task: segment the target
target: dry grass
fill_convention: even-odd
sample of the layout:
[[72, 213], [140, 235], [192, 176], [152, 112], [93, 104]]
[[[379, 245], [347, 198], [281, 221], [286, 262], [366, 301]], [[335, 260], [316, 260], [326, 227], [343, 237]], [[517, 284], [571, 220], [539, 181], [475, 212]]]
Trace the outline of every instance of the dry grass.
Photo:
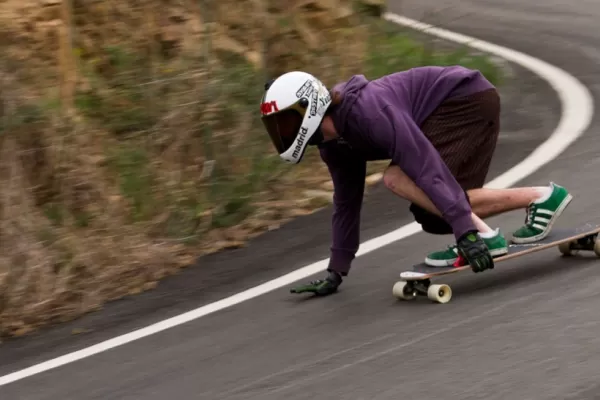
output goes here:
[[[0, 17], [0, 41], [4, 50], [0, 63], [0, 180], [3, 188], [0, 199], [0, 336], [22, 335], [44, 324], [67, 320], [101, 307], [106, 301], [152, 288], [162, 278], [193, 262], [199, 255], [243, 245], [250, 238], [289, 219], [326, 205], [328, 200], [304, 194], [305, 189], [330, 189], [329, 176], [322, 164], [292, 168], [278, 161], [257, 119], [257, 105], [265, 79], [292, 68], [317, 73], [328, 85], [365, 70], [372, 77], [410, 66], [431, 63], [462, 63], [480, 68], [494, 81], [497, 77], [496, 69], [482, 57], [472, 58], [461, 52], [441, 57], [351, 9], [349, 0], [279, 2], [222, 0], [212, 8], [199, 1], [62, 1], [4, 0]], [[317, 159], [316, 152], [309, 152], [308, 159]]]

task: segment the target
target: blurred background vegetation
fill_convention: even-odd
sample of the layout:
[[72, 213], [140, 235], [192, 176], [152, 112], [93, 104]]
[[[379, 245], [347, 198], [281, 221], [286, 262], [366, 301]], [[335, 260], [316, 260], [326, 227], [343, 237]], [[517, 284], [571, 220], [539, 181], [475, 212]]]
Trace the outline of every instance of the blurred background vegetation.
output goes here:
[[[260, 125], [258, 106], [265, 80], [296, 68], [318, 75], [328, 86], [361, 72], [370, 78], [416, 66], [460, 64], [480, 69], [492, 82], [499, 83], [501, 71], [485, 57], [460, 49], [441, 49], [379, 19], [382, 0], [225, 0], [215, 1], [191, 0], [2, 0], [0, 9], [0, 183], [0, 336], [22, 335], [41, 325], [70, 319], [100, 307], [106, 301], [153, 288], [160, 279], [194, 262], [200, 255], [240, 246], [254, 236], [330, 203], [331, 181], [324, 164], [307, 162], [293, 168], [279, 161]], [[318, 152], [309, 150], [307, 159], [318, 160]], [[384, 164], [373, 163], [369, 170], [376, 173]]]

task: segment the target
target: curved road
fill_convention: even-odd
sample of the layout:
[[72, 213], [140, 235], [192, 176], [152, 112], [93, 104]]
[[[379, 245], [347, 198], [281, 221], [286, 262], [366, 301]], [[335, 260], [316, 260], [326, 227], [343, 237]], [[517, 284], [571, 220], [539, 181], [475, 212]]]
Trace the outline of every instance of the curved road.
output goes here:
[[[392, 399], [406, 397], [454, 399], [590, 399], [599, 394], [600, 354], [599, 350], [600, 270], [594, 258], [558, 261], [556, 251], [542, 252], [507, 263], [493, 272], [475, 276], [468, 274], [445, 279], [455, 288], [453, 302], [439, 306], [425, 301], [398, 303], [391, 296], [391, 287], [401, 265], [409, 265], [429, 250], [447, 244], [448, 237], [433, 237], [420, 233], [356, 259], [353, 272], [336, 296], [308, 301], [289, 295], [285, 287], [241, 304], [105, 352], [0, 387], [0, 399], [20, 400], [49, 399], [263, 399]], [[36, 336], [3, 344], [0, 348], [0, 376], [98, 342], [208, 303], [328, 256], [328, 210], [300, 220], [255, 241], [250, 248], [209, 258], [167, 281], [155, 291], [109, 305], [105, 310]], [[389, 10], [528, 53], [569, 71], [589, 87], [596, 98], [599, 89], [600, 33], [597, 28], [600, 6], [590, 1], [476, 0], [404, 0], [402, 9], [392, 4]], [[503, 132], [490, 179], [517, 163], [550, 134], [558, 122], [559, 106], [555, 94], [539, 77], [513, 66], [519, 82], [504, 88]], [[585, 135], [549, 165], [519, 183], [538, 186], [552, 180], [566, 185], [576, 197], [559, 224], [583, 222], [596, 215], [600, 186], [594, 173], [600, 163], [600, 140], [596, 139], [599, 126], [596, 116]], [[411, 222], [405, 206], [380, 187], [369, 194], [363, 216], [363, 241]], [[518, 212], [490, 221], [507, 232], [521, 223], [524, 214]], [[445, 7], [442, 20], [422, 16], [426, 11]], [[90, 330], [86, 335], [70, 336], [72, 328]]]

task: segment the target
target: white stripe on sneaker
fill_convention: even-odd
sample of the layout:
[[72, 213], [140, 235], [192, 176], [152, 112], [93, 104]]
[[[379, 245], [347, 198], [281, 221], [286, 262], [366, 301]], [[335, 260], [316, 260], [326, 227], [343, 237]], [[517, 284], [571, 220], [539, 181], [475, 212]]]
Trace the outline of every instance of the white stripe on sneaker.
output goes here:
[[550, 215], [548, 216], [552, 216], [556, 213], [555, 212], [547, 209], [536, 209], [535, 213]]
[[552, 220], [550, 219], [538, 216], [535, 216], [534, 219], [535, 223], [536, 222], [546, 223], [546, 225]]

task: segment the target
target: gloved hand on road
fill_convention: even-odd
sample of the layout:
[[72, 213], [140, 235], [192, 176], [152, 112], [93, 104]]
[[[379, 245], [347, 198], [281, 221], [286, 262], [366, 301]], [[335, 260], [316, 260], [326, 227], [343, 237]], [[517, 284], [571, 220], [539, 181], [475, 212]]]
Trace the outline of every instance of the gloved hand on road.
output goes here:
[[457, 245], [459, 253], [470, 265], [474, 272], [481, 272], [487, 269], [494, 269], [494, 261], [483, 239], [479, 236], [478, 232], [467, 232], [457, 241]]
[[320, 296], [326, 296], [335, 293], [342, 282], [342, 278], [338, 273], [331, 271], [325, 279], [314, 280], [306, 284], [301, 285], [291, 289], [290, 292], [293, 293], [304, 293], [308, 292]]

